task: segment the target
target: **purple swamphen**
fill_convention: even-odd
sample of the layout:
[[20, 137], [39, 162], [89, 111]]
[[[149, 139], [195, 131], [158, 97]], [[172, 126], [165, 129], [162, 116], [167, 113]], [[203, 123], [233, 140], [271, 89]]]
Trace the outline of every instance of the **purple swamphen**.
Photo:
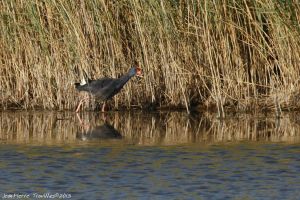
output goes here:
[[[119, 78], [108, 78], [106, 77], [95, 80], [90, 80], [84, 81], [80, 83], [75, 83], [75, 86], [78, 91], [84, 91], [89, 93], [93, 95], [98, 99], [101, 101], [104, 101], [101, 111], [104, 112], [105, 110], [105, 101], [111, 98], [118, 93], [129, 80], [134, 76], [142, 76], [142, 71], [140, 67], [133, 67], [131, 68], [130, 68], [129, 72], [125, 74]], [[81, 99], [77, 107], [76, 112], [79, 112], [81, 105], [90, 97], [86, 97], [82, 99]]]

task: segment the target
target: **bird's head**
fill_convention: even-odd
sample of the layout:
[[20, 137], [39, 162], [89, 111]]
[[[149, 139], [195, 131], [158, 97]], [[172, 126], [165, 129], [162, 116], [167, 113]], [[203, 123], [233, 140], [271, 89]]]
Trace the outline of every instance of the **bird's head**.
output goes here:
[[139, 67], [132, 67], [129, 71], [129, 75], [132, 76], [137, 76], [141, 77], [142, 75], [142, 69]]

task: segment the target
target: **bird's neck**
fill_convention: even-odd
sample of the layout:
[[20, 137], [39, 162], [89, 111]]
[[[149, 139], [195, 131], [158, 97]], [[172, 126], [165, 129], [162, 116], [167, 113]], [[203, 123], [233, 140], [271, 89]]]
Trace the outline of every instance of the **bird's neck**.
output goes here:
[[117, 80], [119, 80], [118, 83], [119, 81], [118, 86], [121, 87], [127, 83], [133, 76], [127, 73], [128, 74], [126, 74], [122, 76]]

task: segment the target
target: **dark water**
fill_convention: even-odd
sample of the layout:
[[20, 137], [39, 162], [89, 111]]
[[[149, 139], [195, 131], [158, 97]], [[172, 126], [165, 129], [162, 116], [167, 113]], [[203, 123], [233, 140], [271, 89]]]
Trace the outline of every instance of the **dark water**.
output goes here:
[[0, 198], [9, 197], [4, 195], [28, 195], [26, 199], [38, 199], [36, 195], [64, 195], [65, 199], [71, 195], [71, 199], [298, 199], [300, 195], [300, 131], [297, 116], [288, 115], [276, 120], [273, 116], [231, 116], [224, 120], [218, 120], [212, 115], [203, 115], [189, 116], [184, 113], [111, 113], [104, 115], [92, 113], [84, 113], [77, 116], [73, 113], [0, 113]]

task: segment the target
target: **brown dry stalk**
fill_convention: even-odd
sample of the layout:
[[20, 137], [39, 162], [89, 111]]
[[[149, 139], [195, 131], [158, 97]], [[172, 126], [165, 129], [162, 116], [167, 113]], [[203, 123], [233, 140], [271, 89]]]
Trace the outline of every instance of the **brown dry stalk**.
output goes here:
[[86, 72], [91, 78], [99, 78], [105, 76], [116, 77], [126, 72], [130, 66], [137, 63], [143, 68], [145, 76], [141, 81], [134, 79], [125, 88], [111, 103], [114, 107], [136, 105], [143, 108], [150, 104], [161, 106], [182, 107], [189, 111], [192, 106], [198, 105], [215, 106], [222, 116], [226, 107], [244, 110], [263, 107], [274, 108], [274, 96], [279, 107], [297, 109], [299, 92], [300, 30], [300, 5], [293, 1], [266, 0], [262, 1], [214, 1], [204, 0], [152, 1], [130, 0], [112, 1], [106, 0], [78, 1], [55, 0], [51, 1], [32, 1], [2, 0], [0, 4], [0, 109], [6, 109], [14, 107], [26, 109], [40, 108], [47, 109], [74, 109], [79, 96], [72, 83], [78, 82]]

